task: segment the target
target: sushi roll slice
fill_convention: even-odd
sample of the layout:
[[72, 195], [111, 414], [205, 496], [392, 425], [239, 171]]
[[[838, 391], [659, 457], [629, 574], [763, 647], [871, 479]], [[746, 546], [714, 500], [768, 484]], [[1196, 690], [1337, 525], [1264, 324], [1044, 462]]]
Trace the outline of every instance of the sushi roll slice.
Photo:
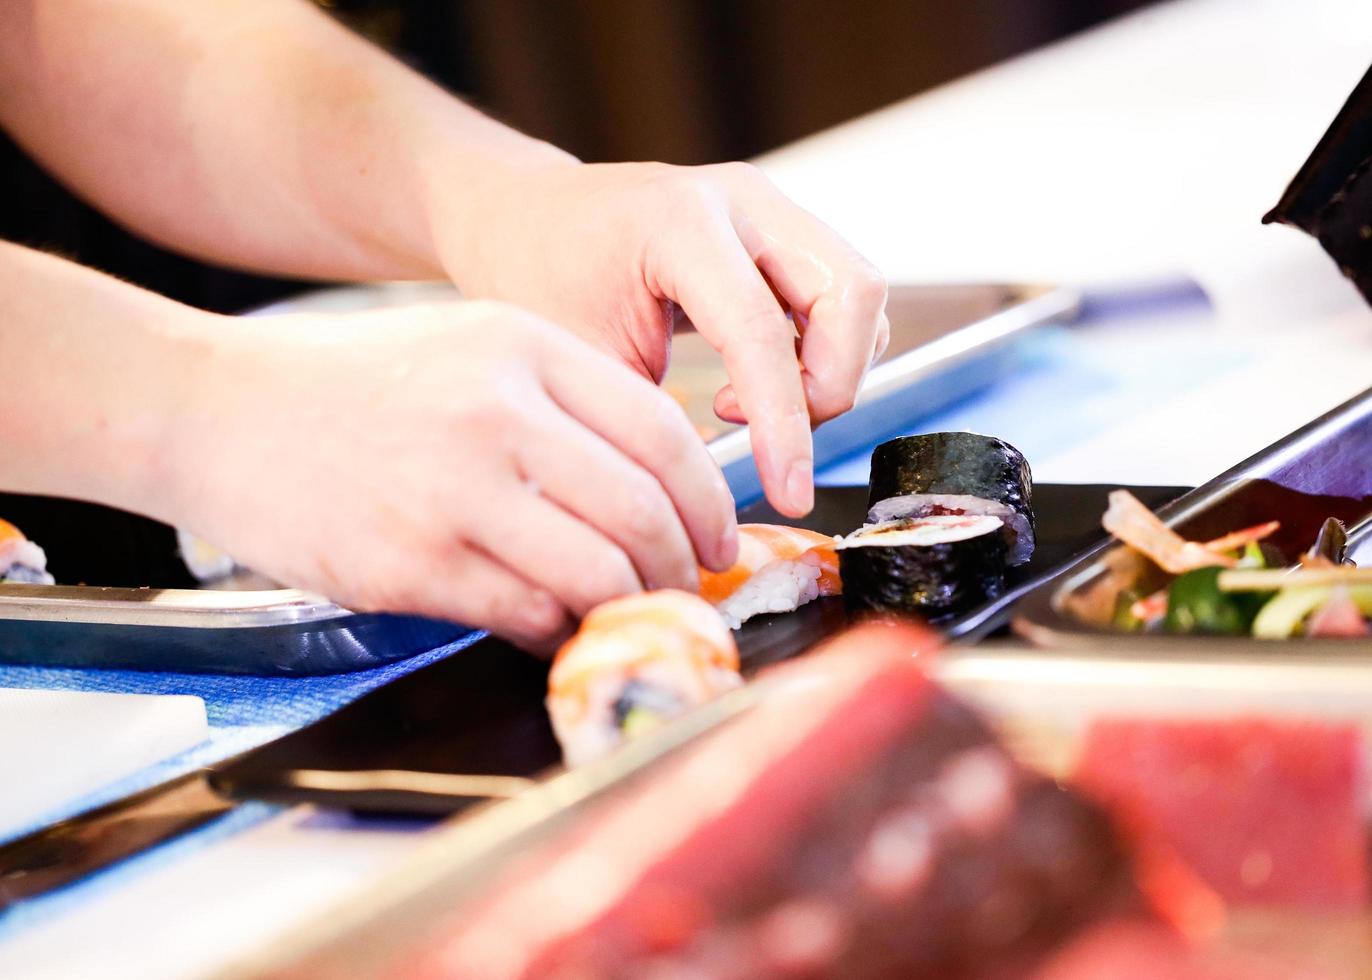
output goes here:
[[0, 583], [16, 583], [54, 585], [54, 579], [46, 570], [46, 556], [42, 548], [27, 539], [18, 528], [4, 520], [0, 520]]
[[1003, 592], [1007, 540], [1000, 517], [984, 515], [940, 515], [895, 520], [866, 526], [843, 539], [837, 546], [846, 603], [854, 612], [917, 614], [931, 620], [958, 613]]
[[766, 524], [744, 524], [739, 526], [739, 555], [735, 565], [721, 573], [701, 569], [700, 588], [702, 597], [714, 606], [730, 628], [736, 629], [749, 618], [764, 613], [788, 612], [819, 597], [840, 594], [842, 588], [833, 538], [806, 529]]
[[710, 604], [693, 594], [675, 590], [662, 590], [625, 597], [598, 606], [585, 617], [577, 634], [558, 651], [550, 673], [546, 705], [568, 766], [580, 765], [605, 755], [624, 742], [742, 684], [737, 649], [730, 631]]
[[1019, 565], [1030, 559], [1034, 545], [1034, 525], [1032, 509], [1032, 477], [1027, 461], [1017, 449], [1000, 439], [969, 432], [948, 432], [903, 437], [880, 444], [872, 455], [868, 522], [875, 524], [898, 519], [942, 515], [992, 515], [1002, 520], [1007, 538], [1009, 565]]

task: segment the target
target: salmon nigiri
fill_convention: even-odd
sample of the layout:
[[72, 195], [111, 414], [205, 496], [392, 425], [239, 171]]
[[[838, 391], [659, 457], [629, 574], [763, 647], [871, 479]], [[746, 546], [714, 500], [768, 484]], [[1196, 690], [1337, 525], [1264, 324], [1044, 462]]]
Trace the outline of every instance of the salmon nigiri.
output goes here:
[[53, 584], [54, 580], [46, 571], [46, 555], [40, 547], [28, 540], [18, 528], [6, 521], [0, 519], [0, 583]]
[[711, 606], [689, 592], [662, 590], [623, 597], [597, 606], [585, 617], [577, 634], [558, 650], [549, 677], [547, 708], [568, 765], [579, 765], [600, 757], [636, 734], [657, 726], [741, 684], [738, 653], [731, 633]]
[[702, 597], [713, 605], [731, 628], [738, 628], [744, 621], [758, 614], [790, 611], [821, 596], [839, 595], [842, 590], [834, 538], [807, 529], [767, 524], [741, 524], [739, 528], [739, 554], [734, 566], [722, 572], [700, 571], [700, 589]]

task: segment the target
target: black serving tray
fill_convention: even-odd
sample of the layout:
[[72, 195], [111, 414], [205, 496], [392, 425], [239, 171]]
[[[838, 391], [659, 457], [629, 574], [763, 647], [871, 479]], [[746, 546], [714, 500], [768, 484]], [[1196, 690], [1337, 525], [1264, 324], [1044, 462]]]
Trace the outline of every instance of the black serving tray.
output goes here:
[[[1280, 520], [1281, 528], [1270, 540], [1292, 558], [1310, 547], [1326, 517], [1337, 517], [1350, 528], [1349, 556], [1361, 564], [1372, 562], [1372, 389], [1368, 390], [1195, 490], [1158, 509], [1159, 517], [1189, 540], [1203, 540], [1270, 520]], [[1014, 610], [1014, 630], [1038, 646], [1093, 656], [1195, 657], [1199, 645], [1218, 656], [1281, 658], [1372, 658], [1372, 638], [1296, 638], [1267, 641], [1238, 637], [1130, 633], [1116, 629], [1085, 612], [1103, 606], [1092, 590], [1103, 596], [1107, 565], [1124, 547], [1106, 540], [1056, 576], [1036, 587]]]
[[[218, 767], [210, 776], [212, 787], [233, 798], [316, 804], [364, 811], [448, 814], [488, 797], [479, 777], [535, 779], [559, 764], [561, 756], [543, 706], [547, 666], [490, 636], [456, 654], [379, 688], [318, 722]], [[950, 638], [965, 640], [984, 635], [1007, 622], [1009, 605], [1101, 540], [1099, 521], [1110, 485], [1036, 485], [1034, 495], [1038, 542], [1032, 561], [1012, 571], [1006, 595], [940, 627]], [[737, 633], [744, 674], [796, 655], [849, 624], [841, 599], [825, 599], [791, 613], [755, 618]], [[844, 533], [860, 525], [866, 513], [867, 487], [819, 488], [814, 512], [800, 524], [825, 534]], [[1150, 505], [1158, 505], [1186, 491], [1176, 487], [1134, 487], [1133, 492]], [[742, 521], [779, 522], [780, 518], [763, 503], [740, 511]]]

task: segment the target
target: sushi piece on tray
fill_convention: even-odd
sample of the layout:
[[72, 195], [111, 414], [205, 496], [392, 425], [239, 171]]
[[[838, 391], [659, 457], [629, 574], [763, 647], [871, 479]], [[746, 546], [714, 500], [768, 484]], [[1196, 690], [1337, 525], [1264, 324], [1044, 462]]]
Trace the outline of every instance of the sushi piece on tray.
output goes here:
[[1026, 563], [1033, 551], [1032, 477], [1028, 463], [1017, 449], [1000, 439], [969, 432], [948, 432], [909, 436], [882, 443], [872, 453], [868, 519], [870, 523], [939, 515], [989, 515], [1001, 519], [1007, 540], [1009, 565]]
[[577, 634], [558, 651], [549, 675], [547, 705], [554, 730], [569, 765], [580, 765], [606, 754], [625, 741], [741, 684], [737, 647], [727, 626], [707, 601], [683, 591], [663, 590], [634, 595], [601, 604], [586, 615]]
[[46, 556], [42, 548], [27, 539], [18, 528], [6, 521], [0, 519], [0, 583], [54, 584], [54, 579], [46, 570]]
[[392, 975], [416, 978], [881, 976], [901, 978], [1012, 975], [1087, 921], [1134, 904], [1136, 896], [1111, 826], [1100, 810], [1013, 761], [976, 714], [928, 679], [922, 661], [935, 642], [927, 631], [885, 624], [852, 631], [821, 652], [762, 674], [763, 693], [754, 707], [609, 797], [536, 847], [528, 848], [474, 899], [452, 910], [417, 956], [405, 958]]
[[863, 611], [921, 614], [931, 618], [960, 612], [1003, 591], [1007, 549], [1003, 523], [998, 517], [938, 515], [920, 518], [904, 518], [867, 526], [846, 537], [837, 548], [849, 609]]
[[819, 597], [840, 594], [841, 586], [834, 538], [809, 530], [781, 525], [743, 524], [739, 526], [739, 554], [734, 566], [719, 573], [701, 569], [700, 594], [715, 607], [732, 629], [755, 615], [790, 611]]
[[967, 432], [947, 432], [903, 437], [878, 445], [872, 456], [868, 524], [844, 538], [837, 547], [845, 597], [850, 610], [913, 613], [933, 618], [960, 613], [1003, 592], [1007, 568], [1028, 561], [1034, 546], [1031, 473], [1022, 453], [1000, 439]]

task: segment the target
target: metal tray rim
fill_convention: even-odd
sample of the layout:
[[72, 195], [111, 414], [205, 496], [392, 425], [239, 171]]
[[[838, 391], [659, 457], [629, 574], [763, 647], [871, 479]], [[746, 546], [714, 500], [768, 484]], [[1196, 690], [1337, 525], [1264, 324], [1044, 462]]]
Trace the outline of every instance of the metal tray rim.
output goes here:
[[292, 589], [244, 591], [176, 589], [141, 589], [77, 586], [12, 584], [0, 585], [0, 621], [59, 622], [159, 627], [226, 629], [318, 622], [353, 615], [350, 611], [322, 597]]
[[[1082, 299], [1079, 292], [1069, 287], [1026, 284], [1006, 284], [1006, 288], [1023, 291], [1026, 297], [1014, 305], [936, 339], [872, 368], [859, 391], [850, 415], [856, 417], [874, 409], [884, 399], [898, 391], [965, 362], [992, 349], [1028, 329], [1075, 315], [1080, 308]], [[743, 426], [709, 442], [709, 451], [721, 467], [742, 461], [752, 455], [748, 426]]]

